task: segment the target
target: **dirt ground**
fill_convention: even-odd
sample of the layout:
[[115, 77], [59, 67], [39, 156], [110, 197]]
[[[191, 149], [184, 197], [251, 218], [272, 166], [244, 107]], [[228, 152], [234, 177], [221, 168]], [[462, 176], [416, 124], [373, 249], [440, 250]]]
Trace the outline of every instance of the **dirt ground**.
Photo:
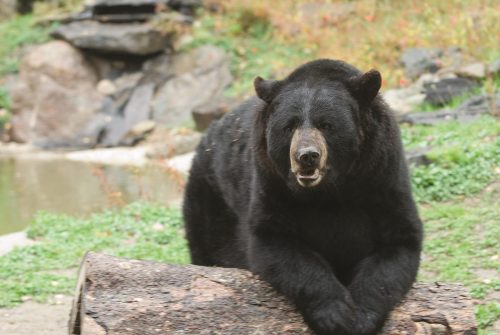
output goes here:
[[50, 304], [42, 304], [30, 301], [11, 309], [0, 309], [0, 334], [5, 335], [67, 335], [67, 325], [72, 301], [72, 297], [60, 295], [57, 295]]

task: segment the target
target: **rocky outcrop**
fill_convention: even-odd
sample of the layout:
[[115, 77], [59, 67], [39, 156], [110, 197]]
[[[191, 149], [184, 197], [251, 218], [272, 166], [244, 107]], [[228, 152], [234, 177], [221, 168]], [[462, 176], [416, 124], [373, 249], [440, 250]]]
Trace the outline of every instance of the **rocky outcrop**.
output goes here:
[[16, 14], [17, 10], [17, 1], [15, 0], [0, 0], [0, 20], [8, 18]]
[[468, 122], [472, 121], [482, 114], [487, 114], [498, 115], [500, 108], [500, 92], [498, 92], [492, 96], [483, 94], [472, 97], [456, 108], [452, 109], [443, 109], [433, 112], [422, 112], [410, 113], [402, 117], [400, 121], [407, 123], [414, 124], [431, 125], [452, 120], [455, 120], [459, 122]]
[[171, 41], [170, 37], [153, 28], [148, 24], [123, 24], [101, 23], [90, 21], [84, 21], [80, 22], [75, 22], [61, 26], [52, 32], [53, 37], [62, 39], [79, 48], [97, 51], [104, 53], [127, 54], [143, 56], [160, 52], [171, 47]]
[[54, 146], [67, 144], [80, 145], [82, 126], [89, 122], [100, 110], [104, 97], [95, 89], [98, 79], [94, 69], [86, 59], [81, 52], [64, 42], [56, 41], [35, 48], [20, 64], [20, 79], [11, 92], [12, 98], [12, 136], [14, 140], [21, 142], [29, 142], [42, 146]]
[[444, 78], [439, 80], [436, 82], [425, 83], [423, 88], [425, 96], [424, 101], [425, 102], [435, 106], [443, 106], [451, 102], [453, 99], [473, 91], [475, 89], [479, 88], [480, 84], [470, 79], [462, 78]]
[[185, 54], [181, 54], [174, 56], [170, 64], [175, 76], [160, 86], [152, 102], [153, 115], [153, 119], [159, 123], [176, 124], [183, 123], [189, 119], [193, 110], [198, 107], [208, 103], [212, 100], [222, 95], [223, 91], [232, 82], [232, 78], [229, 68], [229, 60], [225, 53], [219, 48], [211, 46], [204, 46]]
[[53, 31], [52, 35], [60, 40], [39, 47], [29, 53], [20, 69], [20, 80], [11, 91], [13, 99], [12, 139], [45, 147], [109, 147], [123, 145], [134, 145], [155, 129], [180, 125], [189, 121], [193, 110], [220, 98], [232, 79], [229, 69], [229, 60], [222, 49], [211, 46], [205, 46], [182, 53], [175, 53], [172, 49], [172, 34], [163, 25], [160, 32], [152, 22], [153, 18], [163, 21], [175, 20], [175, 24], [191, 23], [190, 16], [202, 1], [195, 0], [86, 0], [84, 11], [67, 17], [63, 24]]

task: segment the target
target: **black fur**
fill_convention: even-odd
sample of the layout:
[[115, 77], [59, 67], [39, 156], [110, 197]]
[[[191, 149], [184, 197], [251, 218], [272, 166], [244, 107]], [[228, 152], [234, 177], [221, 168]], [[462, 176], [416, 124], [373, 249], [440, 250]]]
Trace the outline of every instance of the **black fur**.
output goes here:
[[[252, 98], [214, 124], [203, 139], [197, 150], [185, 194], [184, 215], [192, 262], [199, 265], [246, 268], [258, 274], [295, 303], [309, 325], [318, 334], [377, 334], [389, 312], [403, 297], [411, 287], [418, 269], [422, 238], [422, 227], [411, 193], [411, 189], [397, 124], [390, 110], [377, 94], [380, 87], [380, 75], [376, 70], [363, 74], [343, 61], [319, 60], [304, 64], [282, 81], [255, 80], [256, 90], [260, 98]], [[327, 173], [319, 185], [312, 188], [300, 187], [290, 169], [290, 140], [293, 130], [299, 127], [314, 127], [321, 130], [328, 146]]]

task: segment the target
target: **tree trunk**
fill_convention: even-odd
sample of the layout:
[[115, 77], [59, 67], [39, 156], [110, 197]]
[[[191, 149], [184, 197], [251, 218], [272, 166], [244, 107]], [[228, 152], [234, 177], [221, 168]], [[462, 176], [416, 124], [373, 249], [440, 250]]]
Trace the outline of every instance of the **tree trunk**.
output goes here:
[[[69, 325], [69, 334], [89, 335], [174, 334], [222, 334], [226, 335], [241, 334], [312, 334], [292, 305], [268, 285], [249, 272], [244, 270], [186, 265], [171, 265], [148, 261], [131, 260], [94, 253], [88, 253], [82, 263]], [[472, 302], [465, 288], [456, 284], [415, 284], [401, 305], [393, 311], [381, 334], [390, 335], [450, 335], [459, 334], [470, 335], [477, 334]]]

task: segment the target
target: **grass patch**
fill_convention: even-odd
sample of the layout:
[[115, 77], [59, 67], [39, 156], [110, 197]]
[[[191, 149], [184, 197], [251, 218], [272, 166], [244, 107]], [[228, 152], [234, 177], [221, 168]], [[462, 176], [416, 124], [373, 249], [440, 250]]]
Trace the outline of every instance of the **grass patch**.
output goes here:
[[0, 131], [4, 126], [8, 121], [9, 121], [11, 116], [10, 113], [10, 97], [7, 91], [1, 86], [0, 87]]
[[72, 294], [76, 278], [69, 278], [52, 271], [78, 267], [84, 253], [89, 250], [98, 251], [117, 256], [141, 259], [155, 260], [172, 263], [187, 263], [189, 259], [181, 225], [180, 211], [150, 204], [136, 203], [119, 210], [102, 212], [85, 219], [79, 219], [63, 215], [40, 213], [28, 230], [28, 235], [41, 242], [35, 245], [16, 249], [0, 258], [0, 306], [13, 306], [21, 301], [22, 296], [29, 296], [38, 301], [44, 301], [51, 295], [58, 293]]
[[17, 71], [22, 49], [24, 46], [46, 42], [49, 38], [48, 33], [51, 27], [41, 27], [34, 24], [35, 20], [33, 16], [29, 15], [24, 16], [18, 16], [4, 22], [0, 23], [0, 77]]
[[414, 193], [419, 202], [427, 202], [445, 200], [460, 196], [465, 196], [473, 194], [483, 189], [498, 173], [498, 169], [500, 165], [500, 123], [496, 118], [489, 116], [483, 116], [470, 123], [462, 124], [454, 121], [438, 124], [432, 127], [426, 126], [402, 126], [401, 130], [404, 145], [408, 149], [431, 147], [432, 149], [428, 155], [432, 162], [429, 166], [414, 167], [411, 171]]
[[483, 299], [476, 308], [476, 314], [481, 334], [493, 334], [487, 330], [495, 321], [500, 319], [500, 304], [489, 296], [500, 290], [500, 256], [498, 248], [498, 238], [500, 234], [500, 227], [497, 222], [500, 215], [500, 208], [497, 201], [500, 196], [500, 184], [498, 180], [490, 186], [481, 194], [474, 198], [443, 203], [434, 203], [421, 207], [421, 212], [425, 225], [426, 237], [424, 245], [424, 259], [421, 267], [420, 280], [427, 281], [459, 282], [465, 284], [470, 290], [472, 298]]

